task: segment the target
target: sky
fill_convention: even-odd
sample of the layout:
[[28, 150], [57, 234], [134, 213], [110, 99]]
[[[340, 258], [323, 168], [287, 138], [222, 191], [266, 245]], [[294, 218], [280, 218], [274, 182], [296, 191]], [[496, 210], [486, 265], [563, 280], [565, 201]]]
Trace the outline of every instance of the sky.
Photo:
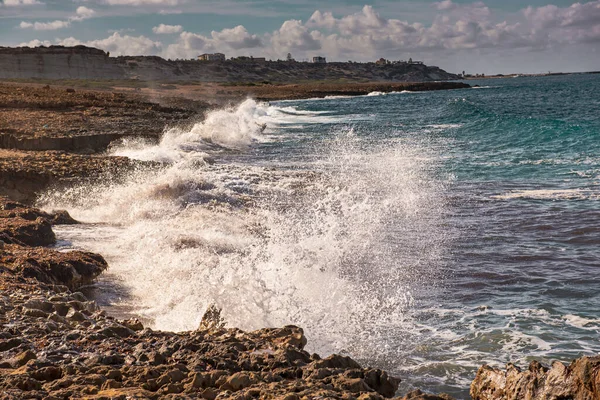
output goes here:
[[0, 46], [87, 45], [108, 51], [112, 55], [156, 55], [169, 59], [192, 59], [203, 53], [222, 52], [228, 57], [245, 55], [270, 59], [285, 59], [288, 52], [297, 60], [306, 60], [316, 56], [327, 57], [327, 61], [375, 61], [381, 57], [392, 60], [419, 60], [455, 73], [463, 72], [492, 74], [593, 71], [600, 70], [600, 0], [585, 2], [534, 0], [486, 0], [482, 1], [448, 0], [437, 1], [393, 0], [370, 1], [346, 0], [310, 1], [296, 0], [0, 0]]

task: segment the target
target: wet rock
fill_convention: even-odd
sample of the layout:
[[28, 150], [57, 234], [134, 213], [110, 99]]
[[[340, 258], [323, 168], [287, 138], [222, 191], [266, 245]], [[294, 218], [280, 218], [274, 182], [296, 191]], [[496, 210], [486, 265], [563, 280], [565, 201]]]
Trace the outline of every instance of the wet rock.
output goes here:
[[384, 371], [377, 369], [367, 370], [364, 374], [364, 379], [367, 385], [373, 389], [380, 394], [386, 397], [391, 397], [397, 392], [398, 386], [401, 381], [400, 379], [390, 376]]
[[311, 367], [316, 369], [325, 368], [341, 368], [360, 369], [361, 367], [358, 363], [349, 357], [334, 354], [326, 358], [319, 360], [313, 362]]
[[374, 390], [368, 386], [362, 379], [358, 378], [349, 378], [341, 377], [334, 380], [334, 387], [335, 387], [343, 391], [347, 391], [352, 393], [369, 392]]
[[135, 319], [130, 319], [122, 321], [122, 324], [133, 331], [138, 332], [143, 330], [144, 328], [143, 324], [137, 319], [133, 318]]
[[70, 225], [79, 224], [79, 222], [72, 218], [69, 213], [65, 210], [58, 210], [51, 213], [53, 214], [51, 222], [54, 225]]
[[450, 395], [446, 394], [441, 394], [437, 395], [425, 393], [418, 389], [416, 389], [406, 394], [401, 400], [455, 400]]

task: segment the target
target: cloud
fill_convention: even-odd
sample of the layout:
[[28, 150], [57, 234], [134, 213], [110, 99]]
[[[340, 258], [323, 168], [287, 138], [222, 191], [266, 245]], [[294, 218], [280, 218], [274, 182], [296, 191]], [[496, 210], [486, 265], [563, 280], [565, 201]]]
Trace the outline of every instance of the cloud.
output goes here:
[[73, 17], [76, 18], [87, 19], [92, 17], [95, 15], [95, 11], [92, 9], [88, 8], [84, 6], [81, 6], [77, 8], [76, 13], [77, 17]]
[[110, 5], [116, 5], [135, 6], [146, 5], [167, 6], [174, 6], [185, 3], [185, 0], [105, 0], [106, 3]]
[[[337, 15], [330, 11], [315, 10], [306, 21], [291, 19], [283, 22], [279, 28], [273, 31], [259, 34], [250, 32], [242, 25], [205, 34], [183, 30], [182, 26], [161, 24], [153, 28], [155, 34], [179, 34], [163, 46], [161, 42], [154, 42], [143, 36], [134, 37], [120, 34], [95, 42], [104, 49], [112, 48], [113, 54], [128, 54], [125, 38], [133, 42], [135, 54], [158, 54], [164, 57], [189, 59], [206, 52], [222, 52], [227, 56], [250, 55], [275, 59], [282, 58], [289, 52], [299, 59], [320, 55], [333, 59], [371, 60], [381, 57], [396, 59], [414, 58], [428, 55], [436, 59], [445, 55], [454, 56], [461, 52], [474, 50], [496, 52], [519, 50], [527, 51], [543, 49], [558, 45], [596, 43], [600, 41], [600, 0], [573, 4], [567, 7], [549, 6], [525, 8], [518, 14], [504, 20], [481, 1], [467, 3], [445, 0], [435, 3], [431, 9], [434, 14], [428, 23], [390, 18], [368, 4], [356, 13]], [[97, 0], [106, 4], [170, 6], [183, 3], [183, 0]], [[56, 21], [38, 25], [38, 29], [59, 29], [60, 24], [67, 24], [73, 21], [94, 16], [93, 10], [81, 6], [75, 16], [66, 21]], [[23, 22], [21, 27], [37, 29], [35, 23]]]
[[34, 28], [32, 29], [40, 31], [43, 30], [56, 30], [66, 28], [71, 25], [71, 21], [58, 20], [50, 22], [37, 22], [31, 23], [23, 21], [20, 23], [19, 27], [23, 29]]
[[233, 49], [248, 49], [262, 46], [262, 40], [256, 35], [249, 34], [245, 27], [239, 25], [231, 29], [225, 29], [219, 32], [215, 31], [210, 32], [215, 46], [223, 45]]
[[163, 56], [167, 58], [174, 59], [182, 58], [185, 59], [194, 58], [203, 53], [218, 52], [224, 53], [228, 56], [239, 55], [249, 55], [253, 49], [264, 47], [263, 39], [257, 35], [253, 35], [248, 32], [245, 27], [240, 25], [230, 29], [225, 29], [221, 31], [212, 31], [210, 37], [195, 33], [183, 31], [176, 42], [169, 45], [163, 52]]
[[452, 0], [446, 0], [439, 2], [435, 3], [437, 10], [445, 11], [443, 10], [451, 10], [455, 8], [456, 6], [457, 5], [453, 3]]
[[85, 41], [80, 41], [72, 37], [64, 39], [56, 39], [55, 44], [66, 46], [84, 45], [91, 47], [95, 47], [109, 52], [113, 55], [145, 55], [158, 54], [162, 47], [162, 43], [158, 41], [154, 41], [144, 36], [135, 36], [124, 35], [117, 32], [104, 39]]
[[523, 14], [527, 20], [531, 28], [530, 35], [531, 40], [539, 43], [543, 43], [548, 45], [553, 43], [570, 44], [596, 42], [600, 42], [600, 1], [594, 1], [586, 3], [577, 3], [565, 8], [561, 8], [551, 5], [536, 8], [532, 7], [528, 7], [523, 10]]
[[3, 4], [6, 6], [10, 7], [27, 6], [38, 5], [45, 4], [36, 0], [4, 0]]
[[41, 41], [37, 39], [27, 42], [21, 43], [20, 42], [19, 46], [24, 47], [36, 47], [45, 46], [47, 47], [52, 45], [53, 44], [52, 42], [47, 40], [43, 41]]
[[19, 24], [19, 28], [24, 29], [32, 29], [40, 31], [49, 30], [55, 30], [62, 29], [70, 27], [73, 21], [82, 21], [90, 18], [95, 15], [95, 11], [91, 9], [84, 6], [79, 6], [76, 10], [75, 15], [71, 16], [66, 20], [57, 20], [49, 22], [29, 22], [23, 21]]
[[171, 25], [159, 24], [161, 25], [152, 28], [152, 31], [156, 34], [171, 34], [178, 33], [182, 32], [183, 29], [181, 25]]

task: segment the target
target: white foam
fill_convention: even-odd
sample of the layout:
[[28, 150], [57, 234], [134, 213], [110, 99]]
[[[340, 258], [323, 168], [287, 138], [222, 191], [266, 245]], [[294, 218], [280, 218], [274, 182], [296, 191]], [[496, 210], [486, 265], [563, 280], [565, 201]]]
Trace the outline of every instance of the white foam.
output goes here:
[[114, 152], [142, 159], [166, 161], [168, 165], [156, 171], [136, 171], [123, 181], [75, 187], [67, 191], [48, 193], [39, 204], [47, 208], [67, 208], [76, 219], [97, 225], [82, 225], [66, 231], [58, 231], [60, 238], [80, 247], [103, 254], [109, 262], [111, 273], [126, 287], [139, 314], [152, 320], [153, 328], [179, 331], [197, 328], [204, 311], [211, 303], [221, 307], [229, 324], [245, 329], [297, 324], [305, 328], [314, 349], [323, 352], [344, 351], [369, 358], [374, 352], [394, 359], [388, 336], [407, 331], [410, 325], [411, 281], [425, 284], [445, 246], [440, 221], [443, 208], [436, 181], [430, 178], [429, 148], [401, 139], [366, 143], [352, 131], [339, 131], [332, 140], [317, 148], [316, 161], [303, 166], [303, 171], [287, 165], [261, 166], [231, 162], [208, 165], [203, 158], [217, 154], [210, 144], [239, 150], [262, 141], [260, 130], [255, 127], [267, 118], [318, 118], [322, 115], [247, 101], [237, 108], [217, 111], [190, 130], [170, 129], [159, 145], [125, 144]]
[[504, 194], [491, 196], [491, 198], [503, 200], [520, 199], [553, 200], [596, 200], [600, 199], [600, 193], [591, 190], [581, 189], [536, 189], [532, 190], [513, 191]]
[[566, 314], [563, 318], [569, 325], [579, 328], [583, 329], [594, 330], [600, 330], [600, 319], [589, 318], [570, 314]]

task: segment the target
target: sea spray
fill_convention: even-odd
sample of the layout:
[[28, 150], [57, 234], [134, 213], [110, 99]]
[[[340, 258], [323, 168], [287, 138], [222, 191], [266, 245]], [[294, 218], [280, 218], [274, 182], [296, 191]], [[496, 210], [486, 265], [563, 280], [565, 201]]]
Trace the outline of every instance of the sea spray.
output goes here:
[[[153, 328], [179, 331], [197, 328], [204, 310], [212, 303], [221, 308], [229, 325], [247, 329], [296, 324], [305, 328], [312, 349], [322, 353], [345, 352], [366, 360], [380, 353], [389, 364], [406, 350], [414, 327], [410, 311], [413, 304], [412, 285], [422, 285], [436, 273], [431, 267], [443, 251], [444, 241], [439, 224], [444, 206], [437, 183], [431, 177], [433, 155], [427, 146], [415, 139], [392, 138], [373, 143], [365, 140], [353, 128], [337, 125], [328, 138], [315, 143], [313, 157], [300, 170], [279, 161], [273, 165], [235, 157], [241, 151], [269, 140], [286, 141], [286, 123], [330, 123], [334, 117], [285, 107], [279, 107], [247, 100], [236, 108], [214, 111], [188, 131], [176, 127], [166, 131], [159, 145], [128, 142], [112, 150], [114, 154], [166, 163], [162, 168], [131, 173], [123, 182], [86, 185], [44, 195], [41, 204], [48, 208], [67, 208], [74, 217], [88, 224], [58, 232], [73, 245], [102, 253], [110, 263], [110, 275], [125, 287], [136, 313], [152, 321]], [[273, 137], [267, 138], [263, 132], [265, 122]], [[216, 163], [206, 162], [207, 157], [216, 157]]]

